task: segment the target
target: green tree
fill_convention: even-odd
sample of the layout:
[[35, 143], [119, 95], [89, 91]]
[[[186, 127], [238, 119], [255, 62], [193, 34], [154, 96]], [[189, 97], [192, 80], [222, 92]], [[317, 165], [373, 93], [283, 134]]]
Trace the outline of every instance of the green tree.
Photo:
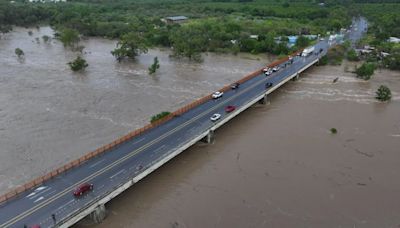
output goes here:
[[144, 38], [140, 35], [139, 34], [134, 32], [130, 32], [122, 36], [120, 41], [117, 43], [117, 47], [110, 53], [119, 61], [126, 57], [133, 59], [137, 56], [142, 53], [147, 53], [148, 49]]
[[387, 101], [391, 99], [391, 92], [389, 88], [387, 86], [381, 85], [376, 92], [376, 99], [380, 100], [381, 101]]
[[360, 66], [362, 67], [357, 68], [356, 71], [357, 77], [361, 78], [365, 80], [369, 80], [373, 74], [375, 69], [375, 65], [372, 63], [364, 63]]
[[208, 43], [207, 32], [206, 27], [200, 25], [194, 24], [196, 25], [187, 25], [180, 27], [175, 28], [172, 33], [170, 39], [172, 41], [172, 45], [174, 54], [174, 56], [179, 57], [186, 57], [192, 60], [197, 61], [201, 61], [201, 51], [205, 51]]
[[71, 70], [76, 71], [84, 70], [84, 69], [89, 66], [88, 65], [85, 59], [84, 59], [79, 56], [73, 61], [68, 63], [69, 67], [70, 65]]
[[160, 65], [158, 59], [158, 57], [155, 57], [152, 65], [148, 68], [149, 72], [149, 74], [154, 74], [157, 70], [158, 68], [159, 70]]
[[15, 50], [15, 54], [19, 57], [17, 58], [22, 58], [24, 55], [24, 53], [22, 49], [18, 48], [16, 48]]
[[303, 48], [309, 46], [310, 42], [310, 41], [307, 37], [303, 36], [299, 36], [297, 40], [296, 41], [296, 46], [299, 48]]
[[347, 59], [350, 61], [359, 61], [359, 58], [355, 50], [353, 49], [351, 49], [351, 50], [347, 52]]
[[75, 48], [79, 41], [80, 40], [78, 31], [74, 29], [64, 28], [66, 29], [61, 30], [60, 35], [59, 33], [59, 38], [65, 47], [68, 47]]

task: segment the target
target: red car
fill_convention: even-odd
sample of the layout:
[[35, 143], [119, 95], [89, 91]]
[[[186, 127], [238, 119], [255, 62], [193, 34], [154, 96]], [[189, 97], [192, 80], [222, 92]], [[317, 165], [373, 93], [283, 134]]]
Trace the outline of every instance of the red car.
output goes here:
[[76, 196], [81, 196], [85, 193], [89, 191], [93, 190], [93, 184], [85, 183], [81, 185], [74, 190], [73, 195]]
[[231, 105], [225, 107], [225, 112], [226, 112], [228, 113], [233, 111], [237, 108], [235, 106]]

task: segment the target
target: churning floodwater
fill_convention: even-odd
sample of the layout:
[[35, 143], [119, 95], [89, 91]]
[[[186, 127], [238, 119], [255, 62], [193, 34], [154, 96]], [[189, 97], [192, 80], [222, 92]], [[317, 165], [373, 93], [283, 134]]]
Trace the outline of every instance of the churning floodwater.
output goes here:
[[[170, 50], [151, 50], [146, 54], [139, 56], [137, 60], [118, 63], [110, 53], [115, 47], [116, 41], [101, 39], [90, 39], [81, 41], [79, 45], [84, 45], [83, 57], [88, 61], [89, 67], [83, 73], [73, 73], [66, 64], [76, 58], [78, 53], [65, 48], [58, 40], [53, 39], [47, 44], [42, 39], [43, 35], [53, 36], [54, 31], [47, 26], [39, 29], [15, 28], [13, 32], [1, 35], [0, 46], [0, 193], [20, 185], [86, 153], [148, 123], [151, 116], [162, 111], [172, 111], [233, 81], [271, 61], [267, 56], [237, 55], [239, 56], [209, 54], [204, 56], [204, 63], [193, 63], [169, 58]], [[161, 67], [155, 75], [150, 76], [147, 69], [152, 63], [155, 56], [159, 58]], [[26, 56], [22, 59], [18, 59], [14, 52], [15, 48], [21, 48]], [[32, 35], [27, 34], [32, 30]]]
[[[90, 220], [83, 220], [77, 227], [151, 227], [155, 228], [204, 227], [372, 227], [399, 227], [400, 185], [399, 179], [400, 171], [400, 72], [378, 70], [369, 82], [355, 78], [353, 74], [344, 71], [353, 69], [354, 64], [346, 63], [342, 66], [314, 67], [301, 75], [300, 80], [288, 83], [269, 97], [270, 104], [254, 106], [217, 131], [215, 141], [212, 145], [198, 144], [192, 147], [106, 205], [109, 217], [101, 224], [94, 226]], [[382, 84], [387, 85], [392, 89], [393, 97], [389, 103], [377, 102], [374, 98], [376, 89]], [[330, 133], [331, 127], [338, 130], [336, 136]], [[338, 76], [338, 81], [333, 83]]]
[[[102, 224], [96, 225], [86, 218], [75, 227], [196, 227], [398, 227], [400, 207], [400, 167], [400, 72], [378, 70], [370, 81], [359, 80], [346, 70], [353, 70], [354, 65], [345, 62], [343, 66], [314, 67], [303, 74], [298, 81], [290, 82], [269, 97], [269, 104], [254, 106], [217, 131], [215, 143], [209, 145], [198, 143], [107, 204], [108, 217]], [[166, 110], [172, 110], [196, 98], [206, 94], [258, 68], [271, 60], [266, 57], [220, 55], [208, 54], [203, 63], [197, 64], [170, 59], [168, 51], [153, 50], [132, 62], [117, 63], [109, 53], [114, 47], [115, 41], [92, 39], [83, 41], [85, 56], [90, 65], [85, 73], [73, 74], [65, 64], [77, 55], [63, 48], [58, 41], [53, 40], [51, 44], [37, 43], [34, 38], [53, 33], [50, 28], [42, 28], [29, 37], [27, 29], [18, 29], [0, 39], [0, 146], [0, 186], [2, 191], [24, 182], [53, 167], [75, 158], [147, 122], [150, 115]], [[380, 84], [388, 85], [392, 91], [393, 99], [385, 104], [374, 100], [376, 90]], [[147, 69], [156, 55], [160, 58], [161, 71], [154, 76], [147, 76]], [[25, 61], [18, 61], [13, 53], [17, 46], [26, 52]], [[330, 127], [339, 130], [335, 136], [330, 133]], [[336, 84], [331, 82], [338, 77]]]

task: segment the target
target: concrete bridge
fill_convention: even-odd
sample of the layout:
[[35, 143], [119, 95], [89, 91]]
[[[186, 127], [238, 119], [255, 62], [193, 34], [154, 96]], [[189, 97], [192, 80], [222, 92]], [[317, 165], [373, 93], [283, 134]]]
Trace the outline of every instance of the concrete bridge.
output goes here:
[[[270, 64], [270, 68], [279, 66], [280, 70], [266, 77], [261, 69], [248, 75], [237, 82], [241, 85], [235, 90], [229, 85], [218, 91], [224, 92], [223, 96], [217, 99], [212, 99], [211, 95], [202, 98], [176, 111], [163, 119], [132, 132], [127, 135], [84, 156], [26, 184], [0, 197], [0, 227], [31, 227], [35, 225], [42, 227], [69, 227], [88, 215], [96, 222], [100, 222], [106, 217], [105, 204], [112, 199], [194, 144], [200, 141], [208, 143], [212, 142], [218, 128], [251, 106], [257, 103], [265, 103], [268, 99], [268, 95], [290, 80], [298, 78], [301, 73], [319, 61], [321, 57], [325, 55], [330, 45], [326, 39], [315, 44], [315, 52], [306, 57], [294, 55]], [[93, 190], [88, 192], [81, 197], [76, 197], [72, 194], [75, 188], [84, 183], [93, 184]], [[211, 121], [209, 117], [218, 112], [222, 116], [216, 121]], [[229, 113], [224, 110], [230, 104], [237, 108]]]

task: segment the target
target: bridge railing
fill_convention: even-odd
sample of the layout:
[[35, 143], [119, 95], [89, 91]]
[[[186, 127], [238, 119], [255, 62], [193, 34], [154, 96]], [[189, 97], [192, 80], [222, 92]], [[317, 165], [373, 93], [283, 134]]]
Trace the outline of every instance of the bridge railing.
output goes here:
[[[18, 187], [0, 196], [0, 203], [1, 203], [15, 197], [24, 192], [40, 185], [56, 176], [66, 172], [71, 169], [75, 167], [79, 166], [92, 158], [100, 155], [112, 149], [116, 146], [142, 134], [147, 131], [160, 125], [168, 121], [177, 116], [181, 115], [186, 112], [212, 99], [212, 95], [210, 94], [200, 98], [182, 107], [161, 119], [157, 120], [150, 124], [148, 124], [143, 127], [133, 131], [119, 138], [114, 141], [99, 148], [84, 155], [79, 158], [68, 163], [48, 173]], [[247, 75], [241, 79], [235, 82], [241, 84], [261, 74], [263, 67]], [[273, 67], [282, 63], [288, 60], [289, 56], [275, 61], [266, 67]], [[225, 86], [217, 91], [225, 92], [231, 89], [230, 84]], [[300, 50], [290, 55], [290, 56], [294, 56], [303, 50]]]

